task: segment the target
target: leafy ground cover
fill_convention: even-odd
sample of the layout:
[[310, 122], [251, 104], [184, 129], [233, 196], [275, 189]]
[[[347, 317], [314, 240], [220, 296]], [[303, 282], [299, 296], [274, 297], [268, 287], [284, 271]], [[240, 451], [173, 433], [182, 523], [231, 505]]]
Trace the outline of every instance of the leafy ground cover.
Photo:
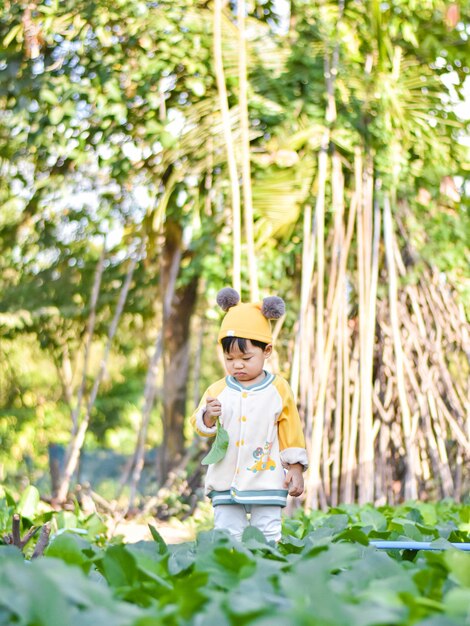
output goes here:
[[470, 553], [451, 548], [433, 552], [381, 551], [368, 544], [371, 539], [409, 539], [435, 542], [439, 548], [470, 540], [470, 505], [445, 501], [437, 504], [409, 503], [400, 507], [344, 506], [324, 512], [299, 513], [294, 519], [285, 519], [283, 539], [279, 545], [269, 544], [256, 529], [247, 529], [241, 542], [235, 541], [222, 532], [201, 531], [195, 541], [168, 546], [156, 530], [152, 528], [153, 540], [131, 544], [106, 540], [98, 516], [80, 517], [80, 513], [39, 513], [33, 520], [27, 517], [26, 501], [15, 503], [6, 497], [0, 505], [0, 530], [5, 530], [14, 510], [21, 510], [25, 529], [32, 523], [41, 524], [47, 516], [54, 528], [44, 556], [31, 561], [13, 546], [0, 545], [0, 625], [51, 626], [80, 626], [87, 624], [118, 626], [200, 625], [205, 626], [371, 626], [378, 625], [461, 626], [470, 623]]

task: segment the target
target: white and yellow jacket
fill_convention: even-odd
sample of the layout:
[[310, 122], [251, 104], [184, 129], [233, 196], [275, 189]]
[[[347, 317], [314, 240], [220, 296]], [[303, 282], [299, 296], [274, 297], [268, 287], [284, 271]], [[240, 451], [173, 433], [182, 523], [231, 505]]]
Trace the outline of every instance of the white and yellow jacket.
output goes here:
[[198, 407], [190, 420], [198, 435], [209, 437], [216, 436], [217, 427], [209, 428], [203, 422], [207, 396], [218, 398], [222, 407], [220, 422], [229, 435], [229, 444], [224, 459], [208, 467], [205, 484], [205, 492], [211, 499], [214, 506], [221, 504], [260, 504], [285, 506], [288, 492], [284, 485], [285, 474], [284, 467], [289, 464], [301, 463], [306, 470], [308, 464], [305, 442], [300, 419], [289, 384], [280, 376], [267, 373], [264, 379], [250, 387], [243, 387], [231, 375], [214, 383], [205, 392]]

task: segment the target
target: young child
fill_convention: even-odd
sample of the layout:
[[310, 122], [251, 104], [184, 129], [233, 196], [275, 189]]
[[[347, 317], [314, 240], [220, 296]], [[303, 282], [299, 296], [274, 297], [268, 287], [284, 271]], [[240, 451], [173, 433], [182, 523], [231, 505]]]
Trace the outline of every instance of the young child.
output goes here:
[[262, 531], [268, 540], [279, 541], [281, 537], [281, 509], [286, 505], [287, 495], [298, 496], [303, 492], [303, 472], [308, 466], [307, 456], [301, 423], [290, 386], [281, 376], [271, 374], [264, 370], [264, 361], [272, 354], [272, 333], [269, 320], [281, 317], [286, 309], [283, 300], [277, 297], [265, 298], [262, 303], [240, 303], [239, 293], [228, 287], [218, 293], [217, 302], [226, 313], [217, 338], [222, 345], [227, 376], [208, 387], [190, 421], [200, 436], [216, 437], [218, 420], [230, 437], [225, 457], [208, 467], [204, 489], [214, 505], [214, 528], [227, 530], [239, 540], [249, 523]]

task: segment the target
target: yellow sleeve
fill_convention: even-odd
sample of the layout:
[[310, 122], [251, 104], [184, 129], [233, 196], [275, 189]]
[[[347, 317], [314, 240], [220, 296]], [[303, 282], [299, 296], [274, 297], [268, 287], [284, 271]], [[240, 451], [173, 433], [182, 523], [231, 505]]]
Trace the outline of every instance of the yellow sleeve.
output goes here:
[[203, 417], [205, 410], [207, 397], [217, 397], [226, 386], [225, 379], [221, 379], [207, 388], [202, 397], [198, 406], [190, 418], [190, 422], [197, 434], [203, 437], [215, 437], [217, 430], [217, 426], [210, 428], [205, 425], [203, 421]]
[[308, 466], [308, 460], [303, 429], [292, 391], [288, 383], [282, 378], [277, 376], [274, 383], [282, 399], [282, 410], [278, 420], [278, 430], [279, 444], [281, 455], [281, 460], [284, 465], [288, 465], [296, 463], [301, 463], [304, 467], [304, 471]]

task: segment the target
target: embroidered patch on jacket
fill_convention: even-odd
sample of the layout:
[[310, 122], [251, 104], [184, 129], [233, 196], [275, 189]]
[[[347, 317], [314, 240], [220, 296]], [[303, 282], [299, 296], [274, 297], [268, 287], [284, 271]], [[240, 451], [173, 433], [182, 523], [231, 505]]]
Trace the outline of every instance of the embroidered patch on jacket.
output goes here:
[[253, 455], [255, 462], [251, 467], [245, 468], [249, 471], [256, 473], [260, 471], [268, 471], [266, 470], [274, 471], [276, 468], [276, 464], [274, 460], [269, 456], [272, 446], [272, 442], [266, 442], [264, 447], [258, 447], [253, 451]]

